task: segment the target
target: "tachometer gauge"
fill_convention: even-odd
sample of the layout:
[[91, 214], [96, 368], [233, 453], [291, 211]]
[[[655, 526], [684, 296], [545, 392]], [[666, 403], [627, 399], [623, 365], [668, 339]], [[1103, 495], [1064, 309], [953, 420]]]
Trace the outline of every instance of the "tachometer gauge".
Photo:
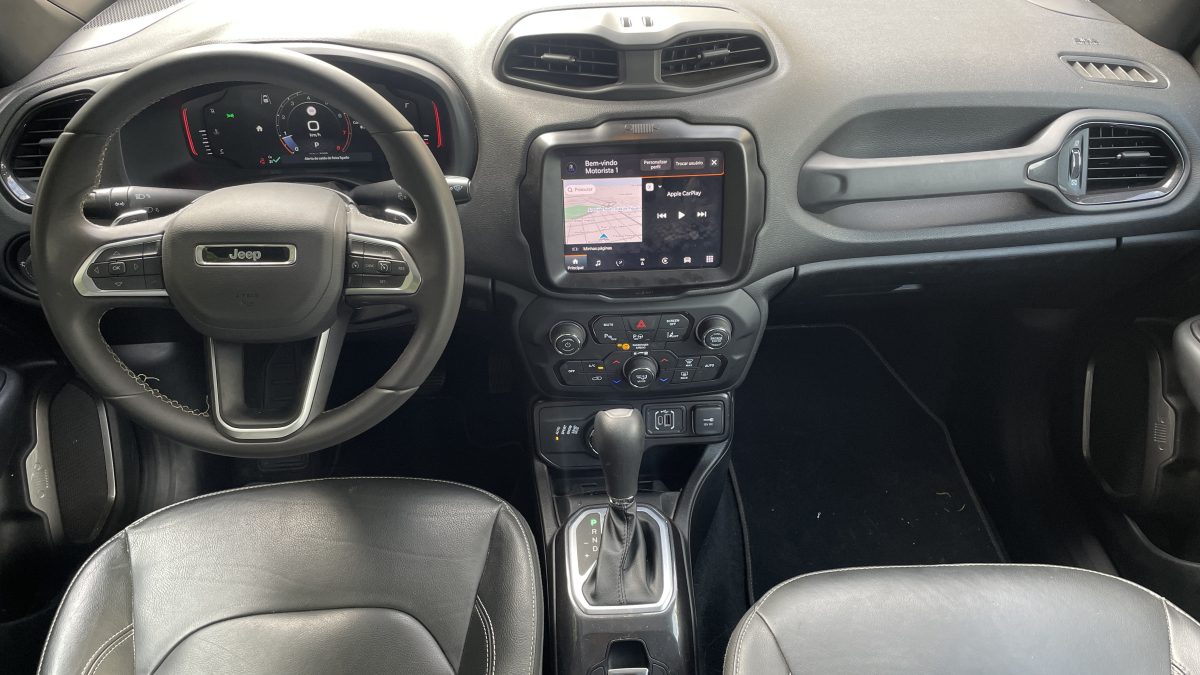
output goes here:
[[275, 121], [276, 131], [280, 142], [287, 154], [302, 157], [347, 153], [352, 140], [353, 123], [350, 117], [338, 109], [303, 92], [295, 92], [287, 97], [278, 108]]

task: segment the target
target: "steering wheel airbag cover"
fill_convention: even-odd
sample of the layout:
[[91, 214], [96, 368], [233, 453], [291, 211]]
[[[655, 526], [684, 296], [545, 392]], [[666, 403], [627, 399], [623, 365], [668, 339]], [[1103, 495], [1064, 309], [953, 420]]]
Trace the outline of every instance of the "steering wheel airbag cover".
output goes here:
[[[142, 425], [208, 452], [247, 457], [287, 456], [329, 447], [364, 431], [395, 411], [430, 374], [450, 337], [459, 306], [464, 275], [462, 241], [457, 212], [436, 161], [406, 119], [376, 91], [336, 67], [312, 57], [278, 47], [249, 45], [212, 45], [182, 50], [147, 62], [123, 74], [93, 96], [68, 125], [48, 159], [39, 190], [31, 235], [43, 306], [52, 329], [69, 358], [94, 388]], [[395, 179], [404, 186], [418, 208], [418, 226], [413, 238], [423, 246], [421, 303], [416, 306], [418, 325], [405, 351], [375, 386], [338, 408], [321, 413], [307, 427], [285, 438], [249, 442], [230, 439], [217, 431], [207, 416], [180, 412], [133, 378], [104, 342], [98, 324], [107, 308], [80, 296], [70, 280], [98, 244], [112, 239], [110, 233], [83, 218], [82, 204], [99, 180], [99, 168], [111, 139], [130, 117], [154, 102], [190, 87], [225, 81], [261, 81], [291, 87], [336, 103], [368, 129], [379, 145]], [[138, 225], [124, 226], [132, 237], [143, 233]]]

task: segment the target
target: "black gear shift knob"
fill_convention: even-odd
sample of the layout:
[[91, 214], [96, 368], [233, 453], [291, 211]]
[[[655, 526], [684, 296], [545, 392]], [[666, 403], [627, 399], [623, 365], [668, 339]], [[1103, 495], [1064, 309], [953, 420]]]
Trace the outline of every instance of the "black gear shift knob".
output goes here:
[[594, 419], [591, 441], [601, 460], [609, 500], [629, 500], [636, 496], [641, 462], [645, 446], [645, 425], [640, 412], [632, 409], [610, 409], [598, 413]]

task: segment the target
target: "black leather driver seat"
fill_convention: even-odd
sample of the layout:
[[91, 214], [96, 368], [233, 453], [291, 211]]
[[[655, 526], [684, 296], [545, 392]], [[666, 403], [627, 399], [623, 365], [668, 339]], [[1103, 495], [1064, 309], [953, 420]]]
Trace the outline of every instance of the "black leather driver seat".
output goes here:
[[101, 547], [84, 565], [68, 589], [50, 632], [40, 671], [53, 674], [146, 673], [540, 673], [542, 614], [539, 569], [527, 524], [503, 500], [471, 487], [426, 480], [370, 478], [307, 481], [241, 489], [204, 496], [163, 509], [133, 524]]
[[1014, 565], [953, 565], [926, 567], [859, 568], [815, 573], [784, 582], [766, 594], [745, 616], [732, 635], [724, 666], [726, 675], [865, 675], [886, 673], [890, 675], [1066, 675], [1194, 675], [1200, 672], [1200, 625], [1169, 602], [1139, 586], [1115, 577], [1074, 568]]

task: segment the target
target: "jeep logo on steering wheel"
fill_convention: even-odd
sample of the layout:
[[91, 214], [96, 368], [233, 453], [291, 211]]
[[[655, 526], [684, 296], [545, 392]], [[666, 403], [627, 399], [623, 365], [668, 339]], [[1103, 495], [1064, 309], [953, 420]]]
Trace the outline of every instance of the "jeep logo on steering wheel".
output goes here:
[[296, 262], [296, 246], [289, 244], [209, 244], [211, 245], [196, 245], [195, 260], [198, 265], [288, 265]]

